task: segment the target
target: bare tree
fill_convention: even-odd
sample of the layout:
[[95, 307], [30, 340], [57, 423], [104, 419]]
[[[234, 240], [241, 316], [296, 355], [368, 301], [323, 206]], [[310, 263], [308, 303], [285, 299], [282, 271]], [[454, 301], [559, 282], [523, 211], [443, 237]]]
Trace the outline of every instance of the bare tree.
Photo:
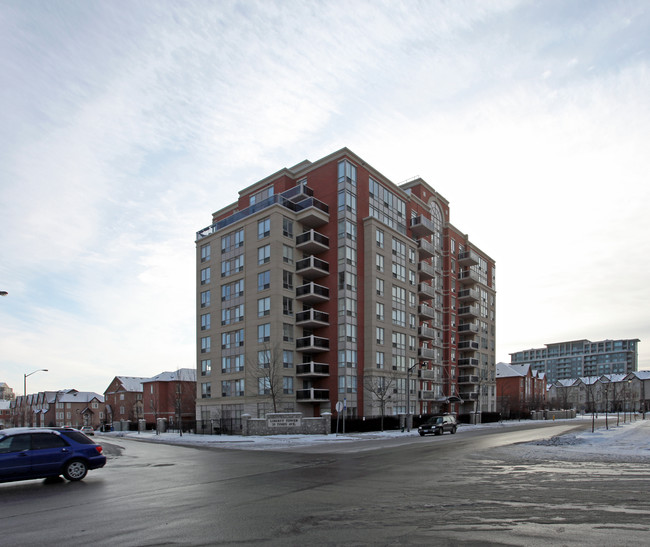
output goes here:
[[380, 409], [381, 421], [381, 431], [384, 431], [384, 419], [387, 401], [391, 398], [393, 391], [393, 387], [397, 382], [396, 376], [392, 373], [387, 376], [368, 376], [364, 378], [364, 388], [370, 395], [373, 406], [378, 406]]
[[258, 351], [257, 357], [254, 362], [249, 362], [246, 368], [253, 376], [257, 380], [258, 394], [269, 398], [274, 412], [278, 413], [278, 406], [282, 403], [284, 392], [284, 381], [283, 377], [284, 367], [281, 347], [277, 345], [272, 347], [268, 344], [264, 344], [263, 349]]

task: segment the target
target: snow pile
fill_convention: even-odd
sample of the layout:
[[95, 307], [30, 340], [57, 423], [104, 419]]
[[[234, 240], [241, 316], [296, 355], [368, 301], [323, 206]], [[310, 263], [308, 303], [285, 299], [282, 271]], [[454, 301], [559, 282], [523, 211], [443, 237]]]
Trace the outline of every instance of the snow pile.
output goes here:
[[609, 429], [604, 427], [598, 428], [592, 434], [591, 430], [575, 434], [569, 434], [538, 441], [523, 444], [507, 448], [510, 454], [532, 459], [544, 458], [548, 459], [581, 460], [644, 462], [650, 461], [650, 420], [638, 420], [634, 422], [622, 423], [618, 426], [610, 424]]

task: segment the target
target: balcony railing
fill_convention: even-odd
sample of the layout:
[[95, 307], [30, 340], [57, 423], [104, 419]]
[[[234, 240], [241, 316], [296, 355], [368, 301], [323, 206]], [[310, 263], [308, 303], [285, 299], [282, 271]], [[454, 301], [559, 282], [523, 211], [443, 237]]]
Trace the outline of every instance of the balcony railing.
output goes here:
[[307, 388], [309, 389], [296, 390], [296, 400], [300, 402], [323, 402], [329, 400], [329, 389], [325, 389]]
[[427, 240], [423, 239], [417, 239], [417, 245], [418, 251], [421, 258], [429, 258], [435, 255], [436, 247], [433, 243]]
[[307, 336], [296, 339], [296, 350], [305, 353], [315, 353], [329, 351], [330, 347], [329, 339], [312, 335]]
[[328, 301], [330, 292], [328, 288], [312, 282], [296, 287], [296, 299], [309, 304]]
[[310, 308], [301, 312], [296, 313], [296, 325], [309, 328], [317, 328], [324, 327], [329, 325], [329, 313]]
[[422, 215], [415, 217], [410, 220], [410, 226], [412, 234], [417, 237], [424, 237], [435, 233], [435, 226], [433, 222]]
[[435, 359], [436, 355], [436, 350], [432, 348], [427, 348], [421, 347], [419, 348], [418, 349], [418, 357], [421, 359]]
[[311, 280], [323, 277], [329, 274], [329, 263], [312, 255], [308, 257], [297, 261], [296, 264], [296, 273], [300, 275], [305, 279]]
[[480, 298], [480, 294], [478, 290], [469, 288], [467, 289], [463, 289], [458, 292], [458, 300], [461, 302], [478, 301]]
[[470, 375], [466, 376], [459, 376], [458, 380], [458, 384], [478, 384], [479, 382], [479, 376], [477, 375]]
[[463, 340], [465, 341], [460, 341], [457, 346], [459, 351], [478, 351], [479, 347], [479, 343], [475, 341], [469, 340]]
[[458, 332], [461, 333], [478, 333], [479, 331], [479, 327], [477, 324], [473, 323], [463, 323], [458, 326]]
[[420, 276], [420, 279], [429, 279], [435, 277], [435, 268], [430, 264], [421, 261], [418, 265], [418, 272]]
[[467, 318], [470, 317], [479, 317], [480, 313], [480, 308], [476, 305], [472, 305], [468, 306], [463, 306], [458, 309], [458, 316]]
[[301, 234], [296, 237], [296, 248], [304, 252], [312, 254], [317, 254], [325, 251], [329, 249], [329, 238], [312, 229]]
[[430, 339], [430, 340], [435, 338], [436, 336], [436, 330], [430, 327], [424, 325], [419, 327], [418, 328], [418, 336], [421, 338]]
[[[279, 195], [274, 195], [270, 197], [233, 214], [201, 230], [196, 233], [196, 239], [200, 240], [227, 227], [236, 222], [274, 205], [278, 204], [298, 214], [298, 220], [304, 225], [308, 225], [314, 227], [327, 223], [329, 219], [329, 209], [327, 205], [312, 197], [308, 197], [297, 203], [294, 200], [298, 198], [302, 192], [307, 194], [313, 191], [304, 185], [299, 185]], [[314, 216], [315, 210], [319, 212]]]
[[479, 365], [479, 360], [475, 358], [462, 358], [458, 360], [458, 367], [478, 367]]
[[436, 292], [434, 287], [425, 283], [418, 283], [418, 292], [421, 298], [427, 298], [425, 299], [435, 298]]
[[306, 363], [301, 363], [296, 366], [296, 377], [328, 377], [330, 373], [329, 372], [329, 364], [310, 361]]
[[468, 266], [475, 265], [479, 263], [479, 257], [474, 251], [470, 250], [466, 250], [466, 251], [459, 253], [458, 259], [458, 263], [462, 266]]
[[458, 273], [458, 278], [462, 285], [469, 285], [474, 284], [479, 282], [479, 278], [478, 274], [474, 271], [470, 270], [465, 270]]
[[435, 317], [435, 312], [434, 308], [425, 304], [422, 304], [418, 306], [418, 313], [420, 317], [421, 318], [430, 319], [434, 319]]

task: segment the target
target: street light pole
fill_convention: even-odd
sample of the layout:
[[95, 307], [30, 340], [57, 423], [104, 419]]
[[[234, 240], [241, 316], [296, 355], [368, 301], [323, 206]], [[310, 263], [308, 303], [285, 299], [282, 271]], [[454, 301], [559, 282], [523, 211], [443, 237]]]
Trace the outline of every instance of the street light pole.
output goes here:
[[23, 406], [24, 410], [23, 415], [23, 426], [27, 425], [26, 424], [27, 404], [27, 400], [26, 395], [27, 397], [26, 381], [27, 377], [28, 377], [38, 372], [44, 371], [48, 371], [48, 369], [38, 369], [28, 374], [24, 374], [24, 393]]
[[412, 371], [417, 365], [417, 363], [407, 369], [407, 405], [406, 424], [407, 432], [410, 432], [411, 427], [409, 419], [410, 415], [410, 376]]

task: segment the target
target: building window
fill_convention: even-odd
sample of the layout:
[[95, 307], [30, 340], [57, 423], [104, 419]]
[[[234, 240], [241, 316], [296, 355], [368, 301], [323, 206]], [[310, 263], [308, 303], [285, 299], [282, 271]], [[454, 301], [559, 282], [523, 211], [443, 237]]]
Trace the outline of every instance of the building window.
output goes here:
[[265, 245], [265, 246], [258, 248], [258, 265], [262, 265], [267, 263], [270, 262], [270, 245]]
[[377, 247], [384, 249], [384, 234], [383, 230], [377, 229], [376, 232], [376, 243]]
[[211, 271], [210, 267], [206, 267], [208, 268], [201, 269], [201, 285], [209, 284], [210, 283], [211, 275]]
[[269, 369], [271, 362], [271, 354], [270, 350], [263, 350], [258, 352], [258, 368], [263, 369]]
[[203, 359], [205, 360], [201, 360], [201, 374], [202, 376], [209, 375], [211, 372], [211, 360], [209, 359]]
[[284, 289], [293, 290], [293, 273], [289, 271], [283, 270], [283, 287]]
[[380, 351], [376, 352], [376, 368], [379, 369], [384, 369], [385, 363], [385, 357], [384, 352], [378, 352]]
[[293, 239], [293, 221], [285, 217], [283, 217], [283, 236], [289, 238]]
[[261, 395], [268, 395], [270, 394], [271, 390], [270, 378], [266, 377], [261, 377], [263, 378], [258, 378], [258, 394]]
[[383, 327], [376, 327], [376, 340], [377, 344], [382, 345], [384, 344], [384, 336], [385, 332]]
[[201, 314], [201, 330], [206, 330], [210, 329], [211, 325], [211, 317], [209, 313], [205, 314]]
[[338, 183], [348, 183], [356, 187], [357, 181], [357, 169], [355, 165], [346, 160], [344, 160], [338, 163]]
[[201, 397], [204, 398], [210, 398], [211, 396], [211, 384], [210, 382], [206, 382], [201, 384]]
[[258, 221], [258, 239], [262, 239], [270, 235], [270, 218], [266, 218]]
[[283, 245], [283, 262], [289, 264], [293, 264], [294, 261], [293, 254], [294, 249], [293, 248], [286, 245]]
[[201, 262], [205, 262], [210, 260], [211, 251], [211, 247], [210, 244], [205, 244], [200, 247], [200, 256]]
[[291, 298], [287, 297], [283, 297], [283, 315], [292, 316], [293, 316], [293, 301]]
[[259, 203], [264, 200], [274, 195], [274, 189], [273, 185], [269, 185], [271, 186], [265, 188], [257, 193], [250, 196], [250, 201], [248, 202], [252, 205]]
[[283, 341], [288, 342], [293, 342], [294, 339], [293, 334], [293, 325], [285, 323], [283, 323]]
[[384, 256], [380, 254], [376, 254], [376, 270], [379, 272], [384, 272]]
[[385, 317], [384, 313], [384, 309], [385, 309], [384, 305], [385, 304], [377, 302], [379, 303], [376, 303], [376, 316], [378, 320], [383, 321]]
[[258, 276], [258, 291], [260, 291], [265, 290], [270, 288], [270, 271], [268, 270], [257, 274], [259, 275]]
[[265, 323], [267, 324], [258, 325], [258, 343], [264, 343], [270, 341], [270, 330], [271, 326], [270, 323]]
[[258, 317], [262, 317], [270, 315], [271, 297], [265, 297], [267, 298], [258, 299]]
[[201, 340], [201, 353], [207, 353], [211, 351], [211, 337], [207, 336], [208, 337], [202, 337]]
[[202, 309], [203, 308], [210, 306], [210, 290], [205, 291], [201, 292], [200, 299]]
[[293, 377], [283, 377], [283, 393], [286, 394], [293, 394], [294, 391], [293, 386]]
[[294, 356], [293, 351], [283, 350], [283, 367], [286, 368], [293, 368], [294, 360]]
[[384, 280], [380, 278], [376, 278], [376, 292], [377, 296], [384, 296]]

